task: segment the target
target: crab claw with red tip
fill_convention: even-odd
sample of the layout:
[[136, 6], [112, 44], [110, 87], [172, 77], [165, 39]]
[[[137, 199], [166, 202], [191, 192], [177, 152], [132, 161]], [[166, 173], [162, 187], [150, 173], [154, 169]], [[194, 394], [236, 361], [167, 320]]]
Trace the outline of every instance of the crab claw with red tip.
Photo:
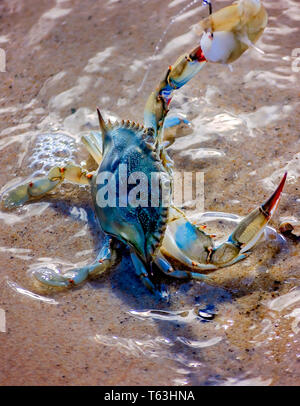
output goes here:
[[267, 201], [261, 206], [261, 209], [267, 217], [269, 219], [270, 219], [276, 210], [278, 206], [281, 195], [287, 176], [287, 172], [286, 171], [280, 183], [277, 188]]
[[218, 247], [213, 249], [213, 252], [211, 256], [211, 263], [218, 266], [226, 266], [234, 263], [246, 257], [249, 251], [259, 240], [264, 231], [265, 228], [276, 210], [278, 206], [282, 191], [287, 177], [287, 173], [285, 173], [280, 183], [275, 191], [265, 203], [255, 209], [250, 213], [239, 223], [226, 242], [225, 242]]
[[285, 173], [280, 183], [274, 192], [267, 201], [254, 210], [244, 218], [231, 235], [230, 238], [235, 244], [239, 244], [241, 248], [241, 253], [247, 251], [252, 248], [259, 239], [263, 232], [267, 224], [270, 220], [278, 206], [282, 191], [287, 177], [287, 173]]

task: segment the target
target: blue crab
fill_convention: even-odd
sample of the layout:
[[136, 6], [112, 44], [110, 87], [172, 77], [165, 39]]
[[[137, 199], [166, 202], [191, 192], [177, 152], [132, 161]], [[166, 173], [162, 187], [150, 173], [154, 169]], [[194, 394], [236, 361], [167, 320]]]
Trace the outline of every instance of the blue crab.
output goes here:
[[[51, 191], [65, 180], [76, 183], [90, 185], [96, 213], [102, 230], [105, 236], [103, 247], [94, 262], [84, 267], [74, 269], [61, 273], [45, 269], [34, 273], [35, 278], [43, 284], [56, 287], [68, 287], [80, 284], [90, 277], [98, 276], [114, 265], [123, 244], [129, 247], [133, 264], [137, 274], [145, 285], [153, 292], [164, 295], [152, 280], [153, 272], [158, 268], [165, 274], [178, 278], [190, 278], [201, 280], [209, 278], [208, 272], [222, 267], [229, 266], [246, 257], [259, 239], [277, 207], [286, 178], [285, 174], [278, 187], [266, 202], [254, 210], [241, 221], [225, 242], [215, 247], [212, 238], [200, 227], [191, 223], [182, 211], [175, 207], [171, 199], [173, 162], [168, 155], [163, 140], [164, 129], [172, 127], [174, 122], [167, 119], [168, 108], [174, 91], [180, 88], [197, 74], [207, 62], [228, 63], [236, 59], [260, 37], [266, 25], [267, 15], [259, 0], [242, 0], [211, 15], [201, 23], [204, 31], [200, 45], [196, 46], [192, 51], [179, 57], [173, 66], [169, 67], [163, 79], [149, 97], [146, 104], [144, 118], [144, 126], [130, 121], [115, 122], [105, 121], [97, 108], [101, 133], [93, 133], [81, 139], [98, 165], [98, 169], [93, 174], [74, 164], [52, 168], [46, 177], [33, 179], [9, 190], [2, 200], [7, 208], [21, 205], [28, 201], [37, 199]], [[140, 182], [140, 186], [133, 186], [137, 180]], [[144, 183], [144, 190], [140, 187]]]

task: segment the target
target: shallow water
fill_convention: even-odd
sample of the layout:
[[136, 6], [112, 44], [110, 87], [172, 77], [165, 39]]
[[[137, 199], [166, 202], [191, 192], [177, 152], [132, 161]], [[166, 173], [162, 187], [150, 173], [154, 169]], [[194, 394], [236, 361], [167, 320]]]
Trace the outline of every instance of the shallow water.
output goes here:
[[[178, 170], [205, 172], [205, 211], [219, 212], [203, 218], [190, 208], [188, 214], [201, 221], [219, 238], [230, 231], [237, 218], [220, 213], [234, 213], [241, 217], [266, 199], [287, 169], [288, 177], [279, 208], [265, 238], [245, 261], [215, 272], [211, 283], [165, 279], [164, 283], [170, 291], [170, 302], [164, 303], [154, 298], [137, 280], [128, 256], [125, 252], [121, 264], [106, 275], [71, 291], [51, 292], [39, 291], [30, 274], [41, 266], [62, 270], [89, 263], [101, 246], [102, 235], [97, 228], [88, 187], [65, 184], [51, 196], [13, 211], [0, 211], [0, 358], [0, 385], [300, 385], [299, 333], [300, 329], [299, 242], [296, 238], [282, 237], [276, 232], [281, 221], [288, 219], [299, 220], [299, 79], [293, 51], [298, 46], [300, 11], [298, 1], [264, 1], [270, 17], [268, 27], [258, 44], [265, 55], [250, 50], [233, 65], [233, 73], [225, 66], [207, 65], [195, 79], [174, 96], [170, 114], [179, 114], [191, 122], [192, 127], [180, 133], [169, 149]], [[175, 0], [163, 3], [156, 0], [104, 0], [100, 2], [72, 0], [5, 0], [0, 3], [0, 47], [7, 51], [6, 73], [1, 73], [0, 114], [0, 184], [3, 190], [31, 175], [45, 173], [52, 165], [69, 160], [91, 167], [92, 162], [79, 142], [81, 135], [97, 128], [96, 106], [100, 105], [106, 118], [124, 118], [142, 122], [144, 103], [159, 78], [180, 54], [195, 46], [195, 23], [208, 12], [197, 2]], [[217, 9], [229, 2], [213, 1]]]

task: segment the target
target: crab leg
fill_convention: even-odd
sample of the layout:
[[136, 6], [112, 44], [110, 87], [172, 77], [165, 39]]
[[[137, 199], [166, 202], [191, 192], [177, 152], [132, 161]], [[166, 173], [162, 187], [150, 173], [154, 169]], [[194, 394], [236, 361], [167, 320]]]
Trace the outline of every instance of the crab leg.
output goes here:
[[88, 151], [94, 159], [99, 166], [102, 160], [102, 137], [101, 133], [97, 132], [92, 132], [88, 135], [83, 135], [81, 139]]
[[63, 287], [65, 288], [75, 286], [80, 284], [89, 278], [97, 277], [104, 273], [108, 269], [115, 265], [118, 259], [117, 248], [115, 245], [115, 241], [111, 237], [105, 236], [104, 243], [99, 254], [96, 259], [92, 264], [79, 268], [75, 268], [68, 271], [63, 274], [57, 272], [51, 269], [42, 269], [34, 272], [34, 277], [40, 282], [46, 285], [54, 287]]
[[146, 103], [144, 115], [144, 124], [147, 128], [152, 127], [155, 131], [155, 135], [162, 139], [162, 130], [165, 118], [168, 112], [168, 107], [171, 101], [173, 91], [180, 88], [189, 81], [202, 69], [206, 62], [206, 60], [199, 45], [188, 54], [185, 54], [179, 57], [173, 66], [169, 66], [168, 70], [164, 79], [160, 83], [156, 90], [150, 95]]
[[151, 292], [157, 295], [158, 297], [163, 299], [167, 297], [168, 293], [164, 290], [158, 290], [154, 283], [150, 280], [148, 272], [142, 261], [139, 258], [132, 250], [131, 252], [131, 258], [134, 265], [137, 276], [139, 277], [146, 288]]
[[53, 167], [49, 172], [47, 176], [43, 178], [37, 178], [22, 184], [8, 191], [3, 200], [4, 205], [7, 209], [21, 205], [30, 200], [40, 198], [57, 187], [61, 183], [65, 180], [75, 183], [82, 184], [89, 184], [92, 178], [93, 174], [78, 166], [72, 164], [62, 167]]
[[161, 252], [159, 252], [156, 257], [154, 261], [155, 263], [162, 272], [167, 275], [173, 277], [183, 279], [191, 279], [202, 280], [200, 281], [206, 280], [209, 278], [207, 275], [196, 272], [194, 272], [187, 270], [175, 270]]

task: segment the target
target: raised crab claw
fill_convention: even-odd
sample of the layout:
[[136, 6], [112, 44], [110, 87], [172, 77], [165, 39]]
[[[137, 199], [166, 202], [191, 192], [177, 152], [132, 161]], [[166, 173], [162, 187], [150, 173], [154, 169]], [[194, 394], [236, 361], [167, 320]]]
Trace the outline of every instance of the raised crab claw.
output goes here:
[[92, 173], [72, 164], [65, 166], [52, 168], [46, 177], [33, 179], [10, 190], [3, 199], [4, 205], [8, 208], [21, 205], [28, 201], [37, 199], [54, 189], [65, 180], [76, 183], [91, 185], [95, 209], [101, 228], [105, 234], [104, 244], [99, 254], [92, 264], [62, 273], [46, 270], [37, 271], [34, 275], [40, 282], [50, 286], [65, 287], [78, 285], [90, 277], [98, 276], [115, 264], [122, 245], [128, 245], [136, 272], [144, 284], [153, 292], [163, 295], [152, 280], [153, 271], [158, 268], [165, 274], [178, 278], [191, 278], [202, 280], [209, 277], [204, 272], [231, 265], [246, 257], [259, 239], [277, 207], [286, 178], [286, 173], [273, 194], [266, 202], [254, 210], [241, 221], [225, 242], [218, 246], [214, 246], [213, 240], [202, 228], [192, 224], [182, 211], [175, 207], [172, 201], [172, 169], [173, 163], [166, 151], [164, 141], [164, 129], [172, 127], [174, 121], [166, 119], [173, 91], [181, 87], [195, 76], [207, 62], [229, 63], [236, 59], [251, 45], [257, 41], [266, 26], [267, 14], [259, 0], [240, 0], [232, 5], [212, 14], [201, 23], [204, 32], [201, 41], [202, 46], [198, 45], [189, 53], [179, 57], [173, 66], [169, 67], [163, 79], [149, 97], [146, 103], [143, 126], [129, 121], [115, 122], [105, 121], [98, 108], [98, 113], [101, 132], [84, 136], [82, 140], [98, 165], [98, 169]]

